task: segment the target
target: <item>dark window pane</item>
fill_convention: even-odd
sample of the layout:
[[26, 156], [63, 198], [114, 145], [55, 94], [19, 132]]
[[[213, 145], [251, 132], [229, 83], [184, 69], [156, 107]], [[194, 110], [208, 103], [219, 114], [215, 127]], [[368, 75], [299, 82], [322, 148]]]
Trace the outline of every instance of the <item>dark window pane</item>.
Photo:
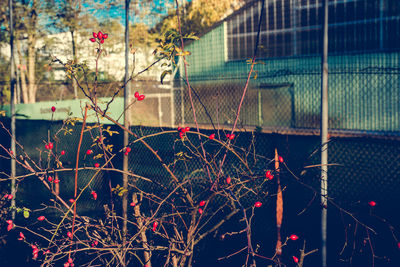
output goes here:
[[282, 20], [283, 20], [282, 13], [282, 2], [278, 1], [274, 3], [276, 3], [276, 15], [275, 13], [276, 21], [276, 29], [282, 29], [283, 25]]
[[274, 15], [274, 11], [273, 4], [271, 3], [268, 8], [268, 15], [267, 13], [268, 19], [268, 30], [272, 30], [275, 29], [274, 20], [275, 16]]

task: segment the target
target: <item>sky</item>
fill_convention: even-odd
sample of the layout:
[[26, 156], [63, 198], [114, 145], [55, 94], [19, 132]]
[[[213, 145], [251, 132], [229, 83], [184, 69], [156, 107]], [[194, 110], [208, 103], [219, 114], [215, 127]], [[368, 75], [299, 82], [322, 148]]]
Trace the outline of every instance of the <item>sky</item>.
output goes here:
[[[150, 26], [153, 26], [160, 21], [163, 16], [167, 15], [168, 10], [175, 7], [174, 0], [155, 0], [150, 2], [150, 4], [144, 5], [142, 0], [140, 4], [135, 4], [136, 1], [131, 1], [130, 21], [133, 23], [137, 23], [139, 22], [144, 23]], [[119, 1], [122, 3], [119, 5], [111, 6], [109, 10], [97, 10], [96, 15], [104, 19], [108, 19], [109, 18], [113, 19], [120, 18], [121, 24], [125, 24], [125, 1]], [[95, 2], [103, 2], [101, 1], [95, 0]], [[188, 0], [185, 1], [188, 2]]]

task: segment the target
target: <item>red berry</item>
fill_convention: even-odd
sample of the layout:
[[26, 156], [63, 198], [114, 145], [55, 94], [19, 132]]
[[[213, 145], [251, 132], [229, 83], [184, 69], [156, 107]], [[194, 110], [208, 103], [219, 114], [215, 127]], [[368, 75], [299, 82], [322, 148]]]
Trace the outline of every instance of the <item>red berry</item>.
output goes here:
[[235, 136], [234, 134], [231, 134], [229, 138], [231, 140], [233, 140]]
[[8, 231], [12, 230], [13, 226], [12, 222], [11, 224], [8, 224], [7, 228], [7, 232]]
[[52, 106], [51, 109], [52, 112], [55, 112], [56, 111], [56, 107], [54, 106]]
[[94, 165], [97, 169], [98, 167], [99, 169], [100, 165], [99, 163], [95, 163]]
[[102, 39], [103, 38], [103, 34], [100, 30], [97, 35], [98, 40], [99, 39]]
[[253, 205], [258, 208], [262, 206], [262, 203], [261, 202], [257, 202]]
[[199, 208], [198, 210], [199, 214], [202, 214], [203, 213], [203, 209]]
[[102, 45], [104, 43], [104, 39], [101, 39], [100, 42]]
[[130, 153], [131, 152], [131, 148], [130, 147], [126, 147], [126, 152]]
[[178, 127], [177, 129], [179, 132], [182, 131], [182, 127]]
[[128, 156], [129, 153], [126, 151], [124, 153], [125, 156]]
[[397, 243], [398, 249], [400, 249], [400, 242]]
[[49, 150], [49, 146], [50, 145], [46, 144], [45, 147], [48, 151]]
[[297, 262], [298, 264], [299, 260], [297, 257], [293, 256], [292, 255], [293, 258], [293, 260], [296, 264]]
[[69, 201], [72, 205], [73, 204], [75, 200], [73, 199], [69, 199]]
[[73, 262], [72, 258], [69, 258], [68, 261], [68, 263], [73, 263]]
[[184, 137], [184, 132], [182, 131], [183, 132], [179, 132], [179, 135], [182, 140]]
[[61, 181], [60, 180], [56, 178], [55, 180], [54, 178], [54, 183], [57, 184]]
[[184, 131], [185, 129], [185, 133], [186, 132], [190, 131], [190, 127], [185, 127]]
[[204, 200], [202, 201], [200, 201], [199, 206], [204, 206], [206, 203]]
[[96, 239], [94, 242], [95, 247], [96, 246], [98, 245], [98, 241]]
[[67, 232], [67, 236], [72, 239], [73, 237], [73, 236], [71, 232]]
[[215, 134], [211, 134], [209, 137], [210, 140], [213, 140], [215, 138]]
[[293, 234], [288, 238], [294, 241], [296, 241], [299, 237], [296, 235]]
[[91, 192], [91, 193], [95, 201], [97, 198], [97, 193], [94, 191]]
[[279, 162], [283, 163], [284, 159], [283, 161], [283, 157], [279, 156], [278, 158]]
[[267, 170], [265, 175], [267, 179], [272, 180], [273, 178], [273, 174], [272, 176], [271, 171], [268, 170], [268, 172]]
[[7, 198], [8, 200], [12, 200], [13, 199], [13, 195], [9, 194]]
[[376, 202], [375, 201], [371, 201], [367, 203], [372, 207], [376, 206]]
[[93, 153], [94, 152], [90, 149], [86, 151], [86, 154], [89, 155]]
[[45, 220], [45, 216], [40, 216], [36, 219], [39, 221], [41, 221]]
[[135, 92], [134, 94], [135, 98], [138, 98], [140, 96], [139, 92]]
[[140, 101], [144, 100], [145, 99], [145, 95], [141, 95], [139, 96], [138, 96], [137, 100]]
[[108, 34], [104, 33], [106, 34], [103, 34], [103, 38], [106, 39], [108, 38]]
[[97, 40], [95, 38], [91, 38], [89, 39], [91, 42], [95, 42]]
[[135, 202], [131, 202], [130, 205], [132, 207], [133, 207], [137, 204]]
[[63, 149], [61, 152], [61, 155], [65, 155], [65, 151]]
[[97, 33], [93, 32], [93, 37], [96, 38], [97, 38]]
[[6, 220], [7, 224], [12, 224], [14, 222], [11, 220], [7, 220], [7, 222]]
[[226, 183], [229, 184], [231, 183], [231, 178], [229, 177], [226, 178]]
[[48, 145], [50, 150], [53, 149], [53, 143], [51, 142], [50, 141]]

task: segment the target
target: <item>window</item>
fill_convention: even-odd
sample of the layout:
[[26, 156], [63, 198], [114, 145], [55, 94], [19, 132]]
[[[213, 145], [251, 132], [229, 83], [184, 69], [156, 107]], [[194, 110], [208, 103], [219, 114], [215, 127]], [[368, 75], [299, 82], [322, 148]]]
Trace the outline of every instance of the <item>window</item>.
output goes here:
[[[341, 53], [371, 51], [395, 50], [400, 48], [400, 35], [396, 34], [400, 29], [400, 0], [329, 0], [329, 53]], [[263, 58], [281, 57], [303, 55], [312, 55], [319, 54], [321, 50], [321, 34], [323, 18], [322, 0], [268, 0], [265, 5], [261, 27], [258, 57]], [[258, 22], [261, 10], [261, 1], [257, 1], [227, 19], [227, 28], [228, 60], [241, 60], [252, 57], [257, 36]]]

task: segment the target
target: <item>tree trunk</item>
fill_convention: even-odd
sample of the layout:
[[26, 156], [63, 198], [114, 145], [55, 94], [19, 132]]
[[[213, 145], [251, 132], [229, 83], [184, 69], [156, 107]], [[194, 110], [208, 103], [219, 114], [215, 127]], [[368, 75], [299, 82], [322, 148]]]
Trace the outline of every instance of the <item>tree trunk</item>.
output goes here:
[[[36, 42], [36, 38], [35, 34], [32, 30], [28, 32], [28, 83], [29, 81], [28, 88], [28, 102], [31, 103], [35, 103], [36, 101], [36, 95], [37, 87], [35, 77], [35, 72], [36, 52], [35, 48]], [[34, 29], [34, 25], [30, 25], [33, 27]]]
[[[72, 41], [72, 50], [74, 63], [77, 64], [77, 58], [78, 60], [77, 53], [76, 44], [75, 40], [74, 31], [72, 30], [69, 32], [71, 33]], [[73, 88], [74, 92], [74, 99], [76, 99], [78, 98], [77, 93], [77, 87], [78, 89], [77, 83], [75, 79], [72, 79]]]
[[15, 36], [18, 38], [15, 38], [17, 51], [18, 56], [19, 60], [19, 66], [20, 72], [19, 70], [20, 75], [20, 79], [22, 95], [22, 99], [23, 103], [28, 103], [29, 101], [28, 94], [28, 90], [26, 82], [26, 68], [25, 61], [21, 53], [20, 44], [20, 42], [18, 36]]

